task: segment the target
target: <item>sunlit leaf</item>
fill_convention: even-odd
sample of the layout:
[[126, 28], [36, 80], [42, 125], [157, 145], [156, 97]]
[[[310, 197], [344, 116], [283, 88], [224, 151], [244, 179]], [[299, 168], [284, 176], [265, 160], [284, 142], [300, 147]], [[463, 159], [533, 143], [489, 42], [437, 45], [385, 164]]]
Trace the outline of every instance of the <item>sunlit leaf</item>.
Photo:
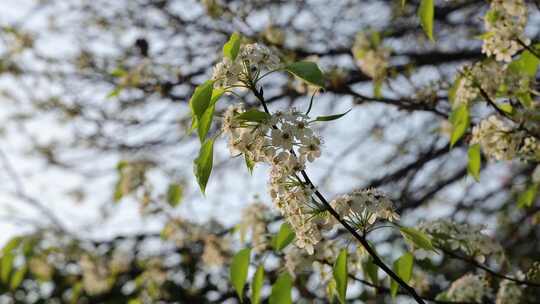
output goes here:
[[336, 120], [344, 116], [350, 112], [351, 110], [350, 108], [349, 110], [343, 113], [334, 115], [324, 116], [319, 116], [314, 120], [319, 121], [329, 121]]
[[292, 298], [291, 294], [292, 286], [292, 281], [293, 283], [291, 276], [287, 272], [283, 272], [272, 286], [271, 294], [269, 298], [269, 304], [292, 304]]
[[167, 193], [167, 203], [173, 207], [176, 207], [180, 202], [182, 197], [183, 191], [183, 186], [177, 183], [171, 183], [168, 188]]
[[431, 41], [434, 41], [433, 29], [434, 17], [434, 0], [421, 0], [421, 2], [418, 11], [418, 15], [420, 19], [420, 22], [424, 31]]
[[[413, 266], [414, 258], [412, 254], [407, 252], [405, 253], [398, 259], [394, 262], [393, 267], [394, 272], [406, 283], [408, 283], [412, 277]], [[394, 299], [397, 294], [399, 285], [395, 280], [391, 280], [391, 294]]]
[[316, 64], [312, 62], [304, 61], [300, 61], [287, 65], [285, 68], [287, 71], [309, 83], [310, 84], [320, 87], [324, 87], [324, 77], [322, 72]]
[[295, 236], [294, 232], [288, 223], [283, 223], [280, 227], [279, 232], [274, 237], [272, 241], [273, 246], [276, 251], [280, 251], [283, 249], [294, 240]]
[[234, 32], [230, 37], [228, 41], [223, 47], [223, 53], [224, 57], [226, 57], [234, 61], [238, 55], [240, 49], [241, 41], [241, 37], [238, 33]]
[[243, 291], [247, 278], [248, 271], [250, 259], [251, 248], [245, 248], [236, 253], [233, 258], [231, 263], [230, 272], [230, 279], [233, 286], [234, 287], [241, 302], [243, 301]]
[[518, 201], [517, 203], [519, 208], [524, 208], [531, 207], [533, 204], [536, 198], [538, 189], [538, 185], [536, 184], [532, 184], [528, 186], [526, 190], [521, 193], [518, 197]]
[[469, 117], [469, 110], [467, 105], [463, 104], [453, 110], [451, 114], [449, 119], [452, 124], [452, 130], [450, 144], [452, 148], [455, 144], [466, 132], [469, 127], [470, 122]]
[[402, 227], [401, 226], [400, 231], [404, 238], [411, 242], [415, 247], [426, 250], [435, 251], [435, 249], [432, 244], [431, 240], [429, 236], [423, 232], [411, 227]]
[[263, 265], [260, 265], [257, 269], [253, 277], [251, 287], [251, 297], [250, 299], [252, 304], [258, 304], [260, 303], [261, 291], [264, 281], [264, 269]]
[[347, 260], [347, 249], [342, 249], [339, 254], [337, 258], [333, 267], [333, 276], [336, 283], [337, 294], [339, 300], [342, 304], [346, 303], [346, 295], [348, 279]]
[[467, 168], [469, 175], [470, 175], [477, 181], [479, 181], [480, 176], [481, 162], [481, 153], [480, 146], [479, 144], [475, 144], [471, 146], [470, 146], [468, 150], [468, 164]]
[[203, 144], [200, 149], [198, 157], [194, 161], [194, 169], [196, 178], [202, 193], [205, 193], [206, 186], [212, 170], [213, 164], [213, 149], [214, 139], [207, 139]]

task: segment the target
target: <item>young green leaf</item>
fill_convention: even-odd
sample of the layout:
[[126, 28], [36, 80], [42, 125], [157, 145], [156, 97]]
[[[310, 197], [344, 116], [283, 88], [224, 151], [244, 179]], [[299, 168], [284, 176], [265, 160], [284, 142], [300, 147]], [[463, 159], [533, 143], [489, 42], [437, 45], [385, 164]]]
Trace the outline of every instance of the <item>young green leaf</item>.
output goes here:
[[470, 146], [468, 150], [468, 164], [467, 168], [469, 175], [470, 175], [477, 181], [479, 181], [480, 176], [481, 162], [481, 153], [480, 146], [479, 144], [475, 144], [471, 146]]
[[346, 303], [346, 294], [348, 277], [347, 262], [347, 249], [342, 249], [339, 254], [337, 258], [333, 267], [333, 276], [336, 283], [337, 294], [339, 300], [342, 304]]
[[423, 232], [411, 227], [402, 227], [401, 226], [400, 231], [404, 238], [413, 244], [418, 248], [426, 250], [435, 251], [435, 249], [433, 245], [429, 236]]
[[206, 110], [202, 116], [197, 121], [197, 127], [199, 138], [201, 143], [204, 142], [210, 129], [214, 114], [215, 110], [215, 106], [214, 105], [210, 105]]
[[254, 165], [255, 167], [255, 162], [248, 157], [248, 156], [244, 154], [245, 163], [247, 168], [251, 175], [253, 173]]
[[274, 284], [272, 285], [271, 294], [269, 298], [269, 304], [292, 304], [291, 289], [292, 291], [292, 281], [293, 283], [291, 276], [287, 272], [283, 272], [278, 278]]
[[530, 77], [535, 77], [540, 63], [540, 59], [538, 58], [528, 50], [525, 50], [518, 58], [510, 63], [508, 67], [511, 71], [524, 74]]
[[207, 139], [203, 144], [200, 149], [198, 157], [194, 161], [194, 169], [196, 178], [202, 193], [204, 194], [206, 186], [212, 170], [213, 164], [213, 149], [214, 139]]
[[19, 268], [13, 275], [10, 282], [10, 289], [13, 290], [17, 289], [20, 285], [25, 277], [27, 271], [27, 267], [26, 266], [22, 266], [24, 267]]
[[324, 87], [324, 77], [322, 72], [316, 64], [312, 62], [304, 61], [300, 61], [287, 65], [284, 69], [296, 76], [313, 85], [320, 87]]
[[[413, 265], [414, 258], [412, 254], [407, 252], [402, 255], [399, 259], [394, 262], [393, 267], [394, 272], [406, 283], [408, 283], [412, 277]], [[398, 289], [399, 285], [395, 280], [391, 280], [391, 294], [394, 299], [397, 294]]]
[[243, 292], [244, 286], [246, 282], [250, 260], [251, 248], [245, 248], [236, 253], [232, 260], [231, 264], [230, 273], [230, 279], [233, 286], [234, 287], [241, 302], [243, 301]]
[[196, 87], [195, 91], [191, 98], [190, 103], [190, 107], [194, 116], [196, 117], [197, 121], [199, 121], [207, 109], [210, 105], [212, 97], [213, 91], [213, 80], [209, 80]]
[[230, 37], [227, 43], [224, 44], [223, 49], [223, 53], [224, 57], [226, 57], [234, 61], [238, 55], [240, 49], [241, 41], [241, 37], [238, 33], [234, 32]]
[[263, 265], [260, 265], [257, 269], [253, 277], [251, 287], [251, 297], [250, 299], [252, 304], [259, 304], [260, 302], [261, 291], [264, 281], [264, 269]]
[[469, 117], [469, 110], [467, 105], [463, 104], [453, 110], [451, 114], [449, 119], [452, 124], [452, 131], [450, 145], [452, 148], [456, 142], [463, 136], [469, 127], [470, 122]]
[[273, 237], [272, 244], [273, 246], [276, 251], [280, 251], [283, 249], [294, 240], [295, 236], [294, 232], [288, 223], [282, 223], [279, 230], [278, 234]]
[[421, 2], [418, 11], [418, 17], [419, 15], [421, 25], [429, 39], [434, 42], [433, 28], [434, 16], [434, 0], [421, 0]]
[[11, 253], [20, 245], [23, 239], [24, 238], [18, 237], [14, 237], [10, 239], [2, 249], [2, 253], [3, 255]]
[[235, 116], [235, 119], [252, 122], [262, 122], [267, 120], [271, 118], [271, 115], [265, 112], [260, 111], [256, 109], [250, 109], [240, 114]]
[[168, 185], [167, 196], [167, 201], [170, 206], [175, 207], [179, 204], [182, 197], [183, 191], [183, 189], [181, 185], [176, 183], [172, 183]]
[[0, 278], [2, 282], [7, 284], [9, 281], [10, 276], [13, 265], [13, 263], [15, 256], [13, 253], [8, 253], [3, 255], [0, 264], [1, 264], [0, 273]]
[[343, 113], [334, 115], [324, 116], [320, 116], [316, 117], [315, 121], [329, 121], [336, 120], [344, 116], [349, 113], [352, 109], [349, 109], [349, 110]]
[[518, 197], [518, 207], [521, 208], [531, 207], [533, 204], [536, 198], [538, 188], [538, 184], [532, 184], [528, 186], [526, 190], [521, 193]]
[[364, 276], [370, 280], [372, 284], [378, 285], [379, 284], [378, 277], [378, 267], [377, 265], [373, 263], [373, 260], [370, 256], [369, 258], [362, 262], [362, 267], [364, 274]]

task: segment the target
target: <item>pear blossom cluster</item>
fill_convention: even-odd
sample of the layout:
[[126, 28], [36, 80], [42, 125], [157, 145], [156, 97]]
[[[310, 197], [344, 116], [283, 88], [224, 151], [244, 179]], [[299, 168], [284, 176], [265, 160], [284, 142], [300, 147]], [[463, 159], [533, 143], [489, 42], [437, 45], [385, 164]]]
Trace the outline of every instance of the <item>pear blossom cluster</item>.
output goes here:
[[359, 32], [356, 36], [352, 51], [357, 64], [361, 71], [370, 77], [375, 80], [382, 80], [385, 76], [389, 64], [390, 50], [380, 45], [380, 40], [371, 38], [365, 32]]
[[220, 267], [224, 264], [226, 259], [222, 253], [227, 249], [225, 243], [221, 241], [221, 239], [216, 236], [211, 234], [206, 236], [204, 240], [204, 249], [202, 257], [201, 257], [204, 264], [211, 267], [212, 266]]
[[265, 205], [261, 203], [254, 203], [243, 209], [242, 214], [242, 219], [239, 226], [241, 238], [243, 240], [246, 234], [249, 232], [251, 233], [251, 246], [255, 252], [261, 252], [265, 250], [269, 245], [267, 236], [266, 235], [266, 221], [269, 208]]
[[444, 219], [440, 219], [429, 222], [425, 222], [419, 225], [418, 229], [431, 236], [433, 244], [437, 247], [453, 250], [460, 250], [468, 256], [472, 257], [479, 262], [483, 263], [488, 255], [493, 255], [500, 259], [504, 257], [502, 246], [497, 242], [481, 232], [486, 228], [482, 225], [460, 224]]
[[458, 106], [463, 104], [467, 105], [480, 96], [480, 87], [490, 97], [495, 96], [499, 88], [504, 81], [507, 74], [507, 70], [505, 66], [493, 60], [487, 60], [485, 61], [476, 63], [471, 65], [467, 65], [462, 68], [460, 72], [461, 76], [458, 80], [459, 82], [456, 88], [454, 100], [454, 106]]
[[399, 220], [399, 216], [395, 211], [392, 201], [382, 192], [376, 189], [368, 189], [366, 190], [356, 190], [350, 193], [338, 197], [331, 202], [331, 205], [341, 217], [349, 222], [353, 223], [360, 229], [366, 229], [375, 223], [379, 219], [386, 220], [392, 222]]
[[481, 121], [478, 125], [473, 128], [471, 143], [480, 145], [484, 153], [490, 158], [496, 160], [510, 160], [517, 156], [527, 160], [534, 160], [540, 158], [540, 142], [534, 137], [528, 135], [524, 132], [514, 130], [513, 126], [506, 122], [496, 115], [492, 115]]
[[517, 304], [521, 303], [521, 299], [523, 295], [523, 291], [521, 287], [513, 281], [508, 280], [504, 280], [500, 283], [496, 298], [495, 304]]
[[215, 88], [227, 88], [247, 82], [257, 77], [260, 72], [264, 70], [271, 71], [280, 68], [280, 60], [278, 56], [267, 47], [260, 44], [255, 43], [253, 44], [245, 44], [241, 45], [238, 56], [233, 60], [228, 57], [224, 57], [221, 62], [218, 63], [214, 66], [212, 78]]
[[488, 282], [483, 276], [470, 274], [466, 274], [452, 283], [449, 289], [446, 293], [446, 299], [452, 301], [463, 302], [467, 302], [482, 303], [482, 299], [487, 296], [491, 294], [492, 290], [489, 286]]
[[483, 36], [483, 43], [482, 52], [490, 57], [494, 56], [497, 61], [511, 62], [512, 56], [523, 48], [518, 41], [519, 40], [528, 45], [531, 42], [525, 37], [524, 32], [528, 17], [528, 10], [524, 0], [492, 0], [490, 9], [486, 14], [484, 18], [485, 27], [487, 32]]
[[269, 182], [271, 196], [275, 204], [296, 232], [296, 245], [313, 254], [313, 247], [321, 238], [317, 222], [313, 218], [312, 189], [306, 186], [299, 178], [300, 171], [304, 169], [306, 162], [311, 162], [320, 156], [321, 140], [313, 131], [310, 125], [309, 117], [293, 109], [286, 112], [278, 112], [263, 121], [251, 122], [240, 119], [240, 114], [245, 112], [241, 105], [230, 106], [225, 114], [223, 125], [223, 131], [229, 138], [228, 146], [233, 155], [243, 154], [250, 161], [256, 163], [262, 162], [271, 165], [271, 170]]

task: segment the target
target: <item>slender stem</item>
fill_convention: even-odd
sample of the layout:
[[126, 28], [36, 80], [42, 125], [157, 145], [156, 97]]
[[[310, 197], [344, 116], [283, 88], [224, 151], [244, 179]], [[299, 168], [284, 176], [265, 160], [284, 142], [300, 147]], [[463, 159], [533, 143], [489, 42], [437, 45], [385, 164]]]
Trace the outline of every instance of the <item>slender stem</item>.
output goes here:
[[518, 284], [525, 285], [533, 287], [540, 287], [540, 284], [538, 283], [533, 282], [529, 281], [521, 280], [507, 276], [497, 272], [478, 262], [476, 260], [461, 256], [451, 251], [445, 250], [443, 250], [444, 253], [455, 259], [461, 260], [472, 265], [473, 266], [479, 268], [496, 277], [514, 282]]
[[[425, 304], [425, 301], [416, 292], [412, 287], [405, 282], [383, 262], [376, 252], [369, 244], [366, 238], [358, 233], [355, 229], [344, 220], [339, 215], [324, 196], [317, 190], [314, 184], [309, 177], [305, 170], [301, 170], [300, 172], [305, 181], [312, 189], [317, 197], [323, 204], [334, 218], [347, 230], [355, 237], [366, 250], [372, 258], [374, 263], [379, 267], [393, 279], [416, 300], [416, 303]], [[253, 92], [255, 96], [261, 103], [266, 113], [271, 114], [262, 93], [257, 90], [254, 84], [251, 84], [250, 88]]]

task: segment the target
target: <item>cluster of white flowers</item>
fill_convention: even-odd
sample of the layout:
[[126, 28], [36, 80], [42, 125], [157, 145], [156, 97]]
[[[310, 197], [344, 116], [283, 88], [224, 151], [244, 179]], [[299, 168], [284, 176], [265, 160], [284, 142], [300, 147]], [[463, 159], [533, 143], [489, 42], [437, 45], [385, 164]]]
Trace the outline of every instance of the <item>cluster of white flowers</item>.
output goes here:
[[251, 233], [251, 246], [255, 252], [261, 252], [268, 247], [268, 239], [266, 236], [266, 220], [268, 212], [269, 211], [267, 206], [261, 203], [254, 203], [246, 207], [242, 212], [242, 219], [239, 225], [240, 233], [242, 241], [249, 229]]
[[483, 151], [489, 158], [497, 160], [510, 160], [517, 156], [525, 160], [533, 160], [540, 159], [540, 143], [535, 137], [529, 136], [524, 131], [517, 131], [508, 123], [504, 121], [496, 115], [492, 115], [481, 121], [478, 125], [473, 128], [471, 144], [480, 144]]
[[245, 44], [241, 45], [238, 56], [236, 57], [234, 61], [227, 57], [225, 57], [217, 64], [214, 67], [212, 78], [214, 82], [214, 87], [221, 88], [227, 88], [238, 84], [242, 82], [247, 82], [257, 76], [260, 71], [267, 70], [274, 70], [280, 68], [280, 59], [270, 49], [263, 45], [255, 43], [253, 44]]
[[359, 32], [356, 37], [352, 50], [354, 56], [357, 64], [361, 71], [370, 77], [376, 80], [382, 80], [386, 75], [386, 71], [389, 64], [390, 50], [380, 45], [379, 39], [370, 38], [365, 32]]
[[469, 65], [463, 67], [460, 72], [459, 82], [455, 92], [454, 102], [454, 106], [458, 106], [464, 104], [468, 104], [480, 96], [480, 91], [479, 86], [488, 96], [492, 97], [495, 96], [501, 85], [507, 76], [507, 70], [504, 65], [492, 60], [488, 60]]
[[83, 255], [80, 260], [79, 264], [82, 270], [82, 275], [83, 279], [82, 281], [84, 290], [90, 295], [98, 295], [109, 291], [112, 286], [112, 281], [109, 279], [110, 273], [107, 266], [103, 261], [94, 259], [87, 255]]
[[449, 289], [446, 293], [446, 299], [453, 301], [464, 302], [469, 302], [482, 303], [482, 299], [487, 296], [492, 292], [489, 286], [487, 281], [484, 277], [477, 275], [470, 274], [466, 274], [452, 283]]
[[488, 157], [497, 160], [511, 160], [515, 155], [519, 146], [519, 142], [513, 134], [512, 127], [496, 115], [492, 115], [482, 121], [472, 129], [472, 135], [471, 144], [480, 144], [483, 151]]
[[312, 213], [312, 190], [299, 180], [298, 173], [304, 169], [307, 161], [313, 161], [320, 156], [321, 139], [313, 133], [310, 125], [309, 117], [293, 109], [286, 112], [277, 112], [268, 119], [257, 122], [249, 122], [239, 119], [238, 115], [244, 112], [241, 106], [231, 106], [225, 113], [223, 128], [224, 133], [229, 136], [229, 147], [232, 154], [242, 153], [248, 159], [256, 163], [261, 162], [271, 165], [270, 183], [270, 194], [274, 202], [296, 232], [296, 245], [305, 249], [309, 252], [313, 253], [313, 247], [320, 239], [320, 233]]
[[208, 266], [212, 266], [221, 267], [225, 262], [225, 258], [223, 254], [227, 246], [221, 239], [214, 235], [210, 234], [205, 237], [204, 242], [204, 249], [203, 254], [201, 258], [204, 264]]
[[383, 219], [391, 222], [399, 220], [399, 216], [395, 211], [392, 201], [381, 191], [374, 189], [369, 189], [365, 190], [356, 190], [351, 193], [337, 197], [329, 204], [336, 210], [340, 217], [355, 224], [360, 229], [365, 229], [374, 224], [377, 219]]
[[523, 290], [515, 282], [508, 280], [504, 280], [500, 283], [496, 298], [495, 304], [517, 304], [521, 303], [521, 298], [523, 294]]
[[461, 224], [455, 223], [449, 220], [441, 219], [423, 223], [418, 226], [418, 229], [428, 234], [432, 237], [432, 241], [436, 247], [445, 248], [452, 250], [460, 250], [469, 256], [474, 258], [483, 264], [487, 255], [494, 255], [498, 258], [504, 258], [502, 246], [497, 242], [488, 236], [482, 233], [485, 227], [481, 225]]
[[531, 41], [524, 36], [524, 29], [527, 23], [528, 15], [527, 6], [523, 0], [491, 0], [490, 10], [485, 14], [484, 23], [487, 31], [483, 36], [483, 42], [482, 52], [489, 56], [495, 56], [497, 61], [511, 62], [513, 55], [523, 48], [518, 41], [519, 40], [527, 44]]

